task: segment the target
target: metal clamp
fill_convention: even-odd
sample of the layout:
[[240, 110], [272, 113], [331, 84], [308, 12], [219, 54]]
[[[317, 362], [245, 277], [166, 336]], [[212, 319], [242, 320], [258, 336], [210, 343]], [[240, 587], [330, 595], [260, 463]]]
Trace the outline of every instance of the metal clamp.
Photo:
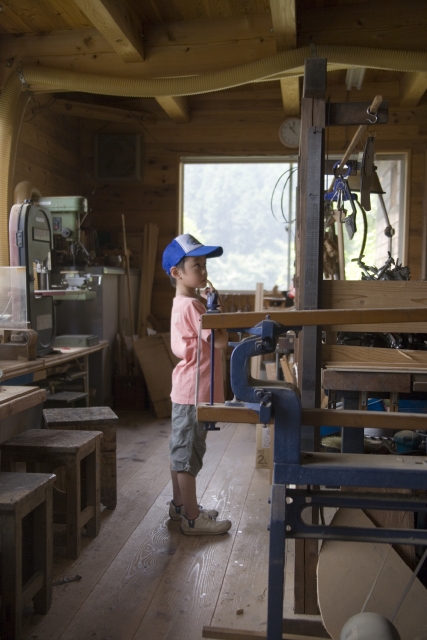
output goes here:
[[19, 68], [18, 67], [17, 72], [18, 77], [22, 84], [24, 88], [29, 88], [30, 85], [27, 83], [23, 74], [22, 68]]

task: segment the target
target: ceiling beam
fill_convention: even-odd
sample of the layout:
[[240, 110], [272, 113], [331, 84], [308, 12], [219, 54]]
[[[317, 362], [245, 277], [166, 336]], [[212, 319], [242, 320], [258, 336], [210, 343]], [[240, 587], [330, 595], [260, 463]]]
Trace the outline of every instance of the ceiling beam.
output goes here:
[[144, 29], [146, 58], [144, 62], [124, 65], [111, 44], [94, 28], [54, 31], [47, 33], [24, 33], [18, 38], [14, 35], [2, 35], [0, 39], [0, 87], [4, 82], [12, 66], [19, 60], [24, 64], [35, 64], [58, 69], [70, 70], [80, 73], [96, 73], [113, 76], [148, 78], [198, 75], [256, 61], [276, 53], [271, 17], [267, 14], [249, 15], [175, 22], [166, 24], [146, 25]]
[[181, 124], [190, 122], [190, 117], [188, 99], [186, 96], [163, 96], [155, 98], [157, 102], [174, 122], [178, 124]]
[[58, 98], [57, 97], [49, 108], [51, 110], [64, 115], [78, 117], [125, 123], [139, 121], [157, 121], [155, 114], [138, 110], [123, 109], [119, 108], [80, 102]]
[[[274, 33], [276, 46], [277, 51], [281, 51], [296, 48], [297, 44], [296, 15], [296, 11], [295, 0], [270, 0], [270, 6]], [[289, 78], [280, 80], [282, 99], [285, 115], [292, 116], [300, 114], [300, 101], [299, 78]]]
[[420, 72], [416, 73], [406, 73], [402, 74], [400, 82], [400, 91], [401, 95], [400, 106], [411, 108], [416, 107], [427, 89], [427, 72]]
[[113, 48], [123, 61], [129, 63], [142, 62], [144, 58], [143, 36], [142, 31], [142, 25], [138, 17], [122, 2], [118, 2], [115, 0], [72, 0]]

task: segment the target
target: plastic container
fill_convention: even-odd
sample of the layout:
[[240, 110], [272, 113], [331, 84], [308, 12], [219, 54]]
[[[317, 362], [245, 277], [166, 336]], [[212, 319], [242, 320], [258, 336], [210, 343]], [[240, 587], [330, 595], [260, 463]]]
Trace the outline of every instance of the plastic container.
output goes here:
[[368, 398], [368, 410], [371, 411], [379, 411], [384, 412], [385, 410], [383, 399], [372, 398]]
[[427, 413], [427, 400], [423, 399], [399, 399], [398, 404], [398, 411], [404, 413]]

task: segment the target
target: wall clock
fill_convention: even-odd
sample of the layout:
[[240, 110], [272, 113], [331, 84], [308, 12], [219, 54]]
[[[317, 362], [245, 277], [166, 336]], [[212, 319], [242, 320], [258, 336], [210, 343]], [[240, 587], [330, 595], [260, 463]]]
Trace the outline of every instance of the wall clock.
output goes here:
[[280, 126], [279, 131], [279, 136], [280, 140], [284, 146], [291, 148], [295, 148], [299, 147], [300, 139], [301, 120], [297, 117], [287, 118]]

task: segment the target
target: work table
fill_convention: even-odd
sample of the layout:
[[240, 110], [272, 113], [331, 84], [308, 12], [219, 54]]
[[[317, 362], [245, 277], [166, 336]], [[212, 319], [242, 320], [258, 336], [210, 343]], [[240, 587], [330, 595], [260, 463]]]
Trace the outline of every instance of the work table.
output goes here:
[[32, 373], [44, 371], [75, 359], [88, 356], [104, 349], [108, 346], [108, 340], [102, 340], [96, 345], [89, 347], [64, 347], [56, 349], [54, 353], [38, 358], [33, 361], [26, 361], [22, 362], [12, 361], [0, 361], [0, 368], [3, 372], [2, 381]]

